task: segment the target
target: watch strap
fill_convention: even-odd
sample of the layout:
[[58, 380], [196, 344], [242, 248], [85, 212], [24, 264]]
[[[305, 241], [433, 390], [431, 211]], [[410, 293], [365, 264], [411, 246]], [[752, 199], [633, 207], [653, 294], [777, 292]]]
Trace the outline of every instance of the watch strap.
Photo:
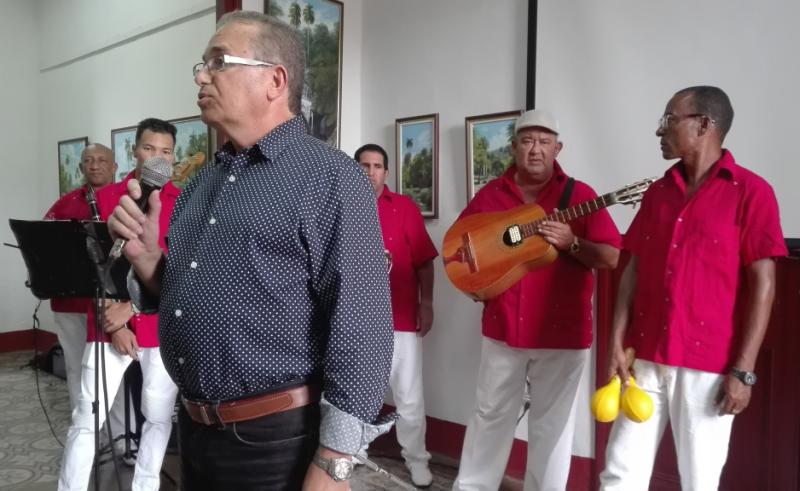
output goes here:
[[[339, 482], [347, 480], [351, 477], [353, 468], [352, 460], [344, 458], [327, 458], [320, 455], [318, 451], [313, 455], [312, 463], [316, 465], [326, 472], [334, 481]], [[344, 464], [349, 466], [348, 471], [343, 475], [337, 475], [336, 471], [339, 463], [344, 460]]]
[[744, 371], [734, 367], [730, 369], [730, 374], [739, 380], [744, 384], [748, 386], [754, 386], [758, 378], [754, 372]]

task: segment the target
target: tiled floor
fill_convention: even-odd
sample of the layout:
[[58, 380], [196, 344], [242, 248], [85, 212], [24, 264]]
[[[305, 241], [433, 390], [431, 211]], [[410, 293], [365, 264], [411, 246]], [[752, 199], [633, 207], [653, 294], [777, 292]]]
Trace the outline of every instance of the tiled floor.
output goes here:
[[[63, 448], [52, 435], [37, 395], [34, 371], [26, 366], [32, 357], [31, 351], [0, 354], [0, 489], [20, 491], [42, 491], [55, 489]], [[39, 376], [39, 388], [43, 404], [52, 423], [56, 435], [63, 443], [69, 423], [69, 404], [65, 381], [40, 371]], [[351, 486], [352, 491], [395, 490], [408, 489], [363, 466], [357, 467]], [[450, 489], [456, 472], [453, 467], [437, 463], [435, 459], [431, 465], [435, 483], [429, 489], [437, 491]], [[407, 482], [411, 482], [405, 467], [396, 456], [383, 455], [374, 451], [369, 457], [379, 465]], [[162, 491], [171, 491], [177, 489], [178, 470], [177, 455], [167, 455], [162, 472]], [[100, 467], [100, 490], [116, 490], [114, 466], [109, 462]], [[130, 489], [132, 469], [120, 462], [119, 468], [124, 490]]]

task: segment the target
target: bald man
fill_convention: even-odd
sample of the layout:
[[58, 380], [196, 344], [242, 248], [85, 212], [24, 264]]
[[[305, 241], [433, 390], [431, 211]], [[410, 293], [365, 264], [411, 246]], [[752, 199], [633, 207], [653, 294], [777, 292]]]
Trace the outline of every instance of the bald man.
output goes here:
[[[80, 168], [85, 180], [84, 185], [63, 196], [53, 204], [44, 217], [45, 220], [91, 220], [93, 216], [88, 200], [89, 195], [113, 182], [117, 168], [112, 150], [102, 144], [92, 143], [84, 149], [81, 156]], [[86, 339], [87, 312], [91, 305], [91, 299], [77, 298], [51, 299], [51, 305], [57, 330], [57, 335], [64, 354], [67, 380], [71, 409], [74, 409], [80, 395], [80, 380], [81, 362]]]

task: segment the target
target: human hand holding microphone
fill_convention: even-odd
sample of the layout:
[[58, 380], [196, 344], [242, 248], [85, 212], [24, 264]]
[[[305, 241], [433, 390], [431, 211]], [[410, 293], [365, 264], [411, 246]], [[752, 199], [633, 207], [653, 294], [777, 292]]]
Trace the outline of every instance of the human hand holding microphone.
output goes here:
[[158, 293], [158, 270], [162, 261], [163, 254], [159, 244], [159, 221], [161, 206], [159, 191], [171, 178], [172, 166], [166, 159], [155, 157], [144, 162], [141, 173], [141, 183], [135, 179], [128, 180], [128, 195], [121, 198], [108, 220], [108, 226], [115, 243], [109, 256], [111, 262], [124, 253], [139, 278], [152, 293]]

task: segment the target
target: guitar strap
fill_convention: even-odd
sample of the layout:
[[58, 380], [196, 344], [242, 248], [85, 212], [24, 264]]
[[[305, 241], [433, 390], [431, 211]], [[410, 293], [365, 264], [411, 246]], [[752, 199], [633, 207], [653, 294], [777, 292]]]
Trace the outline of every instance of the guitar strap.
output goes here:
[[559, 210], [565, 210], [569, 205], [569, 203], [574, 186], [575, 178], [569, 177], [563, 192], [559, 200], [558, 207]]

